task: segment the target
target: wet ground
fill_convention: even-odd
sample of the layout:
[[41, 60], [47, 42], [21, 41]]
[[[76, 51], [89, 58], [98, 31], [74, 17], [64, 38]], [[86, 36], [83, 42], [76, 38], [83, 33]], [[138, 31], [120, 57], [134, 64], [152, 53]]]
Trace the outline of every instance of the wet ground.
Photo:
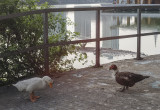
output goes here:
[[128, 71], [150, 76], [150, 78], [144, 80], [138, 83], [127, 91], [123, 92], [117, 92], [121, 86], [116, 83], [112, 76], [111, 71], [108, 71], [109, 66], [113, 63], [106, 64], [102, 66], [104, 67], [98, 68], [87, 68], [64, 73], [61, 77], [54, 78], [54, 87], [39, 91], [36, 91], [35, 94], [40, 96], [41, 98], [34, 103], [30, 102], [29, 98], [28, 93], [16, 91], [18, 90], [12, 86], [0, 87], [0, 110], [128, 110], [126, 109], [133, 110], [160, 110], [160, 55], [155, 55], [157, 56], [153, 56], [145, 57], [143, 60], [139, 61], [133, 59], [129, 60], [125, 60], [112, 62], [118, 66], [120, 71]]

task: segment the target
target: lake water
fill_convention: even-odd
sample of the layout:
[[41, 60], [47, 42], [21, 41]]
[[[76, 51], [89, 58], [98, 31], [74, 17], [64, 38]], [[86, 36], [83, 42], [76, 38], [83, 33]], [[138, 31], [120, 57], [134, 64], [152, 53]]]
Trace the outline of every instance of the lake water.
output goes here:
[[[137, 14], [133, 12], [110, 13], [102, 11], [101, 10], [101, 15], [100, 30], [101, 28], [100, 35], [102, 37], [109, 37], [114, 36], [125, 35], [136, 34], [137, 32]], [[125, 39], [119, 39], [115, 40], [103, 41], [101, 43], [101, 48], [106, 49], [110, 48], [114, 50], [119, 50], [119, 52], [111, 52], [107, 51], [107, 53], [103, 52], [102, 52], [100, 62], [102, 64], [118, 60], [124, 59], [135, 58], [137, 53], [133, 53], [137, 51], [137, 38], [127, 38]], [[67, 17], [77, 25], [73, 26], [68, 26], [67, 29], [73, 31], [80, 32], [80, 37], [77, 39], [84, 39], [95, 38], [96, 32], [96, 12], [94, 11], [87, 11], [85, 12], [80, 11], [76, 12], [70, 12], [64, 13], [63, 17]], [[152, 32], [156, 32], [160, 31], [160, 12], [146, 12], [142, 13], [142, 20], [141, 18], [142, 24], [142, 28], [141, 32], [144, 33]], [[151, 55], [160, 54], [160, 35], [152, 35], [150, 36], [146, 36], [142, 37], [141, 42], [141, 52], [146, 55]], [[74, 66], [77, 68], [81, 68], [93, 65], [95, 64], [95, 43], [89, 43], [85, 44], [85, 48], [90, 48], [94, 51], [87, 52], [88, 56], [88, 63], [84, 65], [81, 65], [81, 64], [77, 62], [76, 61]], [[78, 5], [65, 5], [65, 7], [75, 7], [80, 6]], [[90, 4], [89, 6], [100, 6], [100, 4]], [[82, 6], [87, 6], [89, 5], [80, 5]]]

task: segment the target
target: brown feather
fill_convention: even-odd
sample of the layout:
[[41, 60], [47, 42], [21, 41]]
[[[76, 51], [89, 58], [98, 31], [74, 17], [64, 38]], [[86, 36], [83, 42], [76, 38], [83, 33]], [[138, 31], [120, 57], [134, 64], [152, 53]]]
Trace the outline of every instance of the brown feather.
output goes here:
[[131, 87], [136, 83], [143, 80], [143, 79], [148, 78], [150, 77], [148, 76], [144, 76], [142, 75], [129, 72], [119, 72], [115, 75], [116, 77], [116, 82], [122, 85]]

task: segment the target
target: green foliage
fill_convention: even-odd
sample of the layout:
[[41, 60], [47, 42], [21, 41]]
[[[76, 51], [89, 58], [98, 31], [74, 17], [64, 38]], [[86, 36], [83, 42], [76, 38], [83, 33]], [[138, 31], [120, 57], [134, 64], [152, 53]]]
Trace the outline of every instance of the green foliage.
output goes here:
[[[5, 56], [4, 57], [0, 59], [0, 85], [3, 85], [3, 83], [10, 83], [15, 81], [23, 77], [27, 77], [31, 75], [38, 74], [43, 74], [44, 72], [44, 61], [43, 50], [39, 50], [29, 51], [22, 53], [14, 54], [14, 51], [18, 50], [22, 50], [27, 48], [37, 46], [43, 43], [43, 18], [41, 14], [35, 14], [37, 15], [32, 15], [10, 19], [0, 21], [0, 53]], [[80, 54], [80, 58], [76, 57], [72, 60], [68, 60], [66, 57], [70, 54], [77, 54], [76, 50], [78, 45], [67, 45], [63, 46], [49, 47], [49, 60], [50, 68], [51, 72], [55, 72], [68, 70], [73, 69], [73, 65], [72, 65], [77, 58], [80, 61], [86, 59], [86, 54]], [[58, 14], [49, 13], [49, 43], [54, 43], [62, 41], [70, 41], [74, 38], [80, 35], [78, 34], [80, 33], [67, 31], [65, 26], [69, 25], [73, 25], [73, 23], [68, 19], [66, 19], [62, 17], [62, 13]], [[39, 5], [37, 4], [39, 0], [1, 0], [0, 3], [0, 15], [5, 15], [27, 11], [31, 11], [32, 10], [49, 8], [47, 2], [43, 4]]]

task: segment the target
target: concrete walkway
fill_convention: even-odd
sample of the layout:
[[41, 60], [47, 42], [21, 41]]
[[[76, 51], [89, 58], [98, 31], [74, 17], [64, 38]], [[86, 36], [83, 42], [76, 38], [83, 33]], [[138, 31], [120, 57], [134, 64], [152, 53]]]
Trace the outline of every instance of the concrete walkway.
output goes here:
[[35, 92], [35, 94], [40, 96], [41, 98], [34, 103], [30, 102], [29, 98], [28, 93], [16, 91], [18, 90], [12, 86], [6, 87], [0, 87], [0, 110], [160, 110], [160, 86], [159, 88], [160, 82], [160, 55], [156, 55], [158, 56], [154, 56], [146, 57], [143, 61], [129, 60], [117, 61], [113, 63], [119, 67], [120, 71], [127, 71], [134, 72], [139, 74], [150, 75], [151, 77], [142, 81], [138, 83], [127, 91], [123, 92], [119, 92], [117, 91], [121, 86], [116, 83], [112, 77], [111, 72], [107, 70], [111, 64], [107, 64], [100, 68], [88, 68], [67, 72], [59, 78], [54, 78], [54, 86], [51, 90], [50, 88], [43, 90]]

